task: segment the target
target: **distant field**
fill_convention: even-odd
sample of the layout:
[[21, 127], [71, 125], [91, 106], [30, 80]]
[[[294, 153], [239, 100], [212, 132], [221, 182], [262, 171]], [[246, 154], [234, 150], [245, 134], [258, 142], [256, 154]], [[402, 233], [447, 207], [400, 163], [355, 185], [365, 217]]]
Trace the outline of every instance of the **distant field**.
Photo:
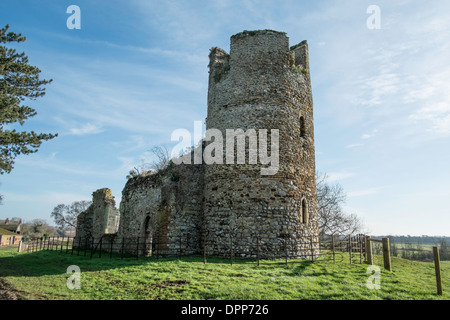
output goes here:
[[[434, 267], [432, 263], [411, 261], [392, 257], [393, 273], [385, 272], [381, 266], [381, 290], [371, 290], [366, 287], [366, 281], [371, 274], [367, 274], [367, 265], [359, 264], [359, 260], [350, 265], [346, 255], [339, 257], [337, 264], [327, 261], [318, 261], [313, 263], [308, 261], [291, 260], [286, 267], [282, 261], [263, 261], [259, 267], [253, 262], [235, 262], [232, 266], [224, 259], [209, 259], [205, 265], [201, 258], [183, 257], [181, 261], [175, 258], [157, 260], [153, 258], [139, 259], [104, 258], [100, 259], [46, 251], [31, 253], [17, 253], [15, 249], [0, 250], [0, 280], [11, 290], [21, 297], [27, 299], [91, 299], [95, 300], [142, 299], [167, 299], [186, 300], [225, 299], [245, 300], [310, 299], [375, 299], [450, 299], [450, 262], [442, 262], [444, 285], [444, 296], [436, 296], [436, 285], [434, 275]], [[69, 290], [66, 285], [68, 275], [66, 271], [69, 265], [78, 265], [81, 270], [81, 290]], [[375, 255], [375, 264], [382, 266], [381, 257]]]
[[[433, 244], [427, 243], [424, 244], [407, 242], [403, 243], [399, 242], [391, 242], [390, 245], [391, 251], [391, 255], [394, 256], [411, 260], [426, 261], [434, 261], [433, 249], [436, 245], [439, 249], [441, 247], [437, 244]], [[372, 243], [374, 254], [382, 254], [382, 247], [381, 243]], [[444, 259], [448, 259], [448, 253]], [[441, 255], [441, 259], [443, 258]]]

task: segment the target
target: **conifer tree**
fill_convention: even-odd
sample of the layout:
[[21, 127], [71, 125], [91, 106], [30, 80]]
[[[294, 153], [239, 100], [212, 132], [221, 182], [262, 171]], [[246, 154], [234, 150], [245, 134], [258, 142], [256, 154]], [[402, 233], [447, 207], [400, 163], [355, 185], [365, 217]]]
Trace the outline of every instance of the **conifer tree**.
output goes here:
[[41, 70], [34, 66], [28, 65], [28, 58], [24, 52], [19, 53], [13, 48], [8, 48], [5, 44], [16, 42], [23, 42], [27, 39], [19, 33], [8, 32], [9, 24], [0, 29], [0, 174], [10, 173], [13, 168], [14, 160], [19, 154], [28, 154], [37, 152], [42, 142], [52, 139], [58, 134], [50, 134], [21, 131], [10, 128], [15, 124], [23, 125], [25, 120], [36, 115], [36, 111], [32, 108], [23, 104], [25, 100], [32, 101], [45, 94], [45, 90], [44, 86], [52, 82], [52, 80], [41, 80], [39, 77]]

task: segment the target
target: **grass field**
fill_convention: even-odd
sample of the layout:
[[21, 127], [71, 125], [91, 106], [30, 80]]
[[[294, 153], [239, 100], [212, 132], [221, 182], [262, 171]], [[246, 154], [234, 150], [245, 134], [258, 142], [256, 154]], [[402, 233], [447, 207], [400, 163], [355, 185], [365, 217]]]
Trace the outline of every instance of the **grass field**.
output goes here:
[[[369, 290], [366, 285], [369, 275], [365, 264], [359, 264], [359, 260], [350, 265], [345, 255], [335, 264], [329, 261], [311, 261], [291, 260], [286, 267], [283, 260], [275, 261], [263, 261], [258, 268], [257, 263], [236, 261], [231, 267], [228, 260], [208, 259], [208, 264], [203, 264], [203, 259], [194, 257], [183, 257], [181, 261], [176, 258], [157, 259], [151, 258], [139, 259], [131, 258], [125, 259], [105, 257], [101, 259], [67, 254], [53, 251], [45, 251], [30, 253], [17, 253], [15, 249], [0, 250], [0, 277], [5, 285], [24, 299], [78, 299], [101, 300], [144, 299], [197, 300], [216, 299], [239, 300], [346, 299], [368, 299], [372, 300], [385, 299], [450, 299], [450, 262], [442, 262], [444, 286], [444, 296], [437, 296], [433, 263], [415, 262], [392, 257], [393, 273], [383, 270], [381, 258], [376, 256], [375, 261], [381, 268], [381, 290]], [[72, 265], [78, 265], [81, 270], [81, 289], [69, 290], [66, 284], [68, 276], [67, 268]]]

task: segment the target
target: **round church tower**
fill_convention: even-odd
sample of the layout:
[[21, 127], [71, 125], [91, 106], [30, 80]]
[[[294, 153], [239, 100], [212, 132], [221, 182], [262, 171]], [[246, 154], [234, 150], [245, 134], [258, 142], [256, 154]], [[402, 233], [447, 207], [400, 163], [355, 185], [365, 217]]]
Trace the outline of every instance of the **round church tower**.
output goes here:
[[219, 148], [214, 148], [220, 137], [206, 137], [205, 155], [208, 151], [223, 162], [205, 165], [204, 215], [208, 241], [215, 246], [208, 245], [214, 255], [228, 255], [230, 242], [232, 237], [234, 253], [241, 256], [255, 256], [257, 240], [261, 252], [280, 257], [284, 256], [287, 243], [290, 256], [303, 256], [312, 254], [311, 245], [318, 247], [318, 228], [315, 177], [315, 158], [312, 96], [309, 69], [308, 47], [305, 41], [289, 49], [289, 40], [285, 33], [269, 30], [247, 31], [232, 36], [230, 54], [219, 48], [213, 48], [210, 52], [207, 130], [216, 129], [223, 135], [223, 158]]

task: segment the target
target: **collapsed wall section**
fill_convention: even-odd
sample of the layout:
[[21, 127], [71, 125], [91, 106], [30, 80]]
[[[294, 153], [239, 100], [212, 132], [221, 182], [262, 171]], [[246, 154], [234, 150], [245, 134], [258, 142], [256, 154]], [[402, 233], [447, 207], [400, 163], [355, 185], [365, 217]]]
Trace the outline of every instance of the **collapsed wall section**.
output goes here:
[[115, 206], [115, 201], [110, 189], [104, 188], [96, 191], [92, 194], [93, 198], [92, 203], [87, 210], [81, 213], [77, 218], [77, 225], [74, 243], [85, 246], [89, 243], [96, 243], [105, 235], [114, 235], [118, 229], [120, 217], [119, 211]]

